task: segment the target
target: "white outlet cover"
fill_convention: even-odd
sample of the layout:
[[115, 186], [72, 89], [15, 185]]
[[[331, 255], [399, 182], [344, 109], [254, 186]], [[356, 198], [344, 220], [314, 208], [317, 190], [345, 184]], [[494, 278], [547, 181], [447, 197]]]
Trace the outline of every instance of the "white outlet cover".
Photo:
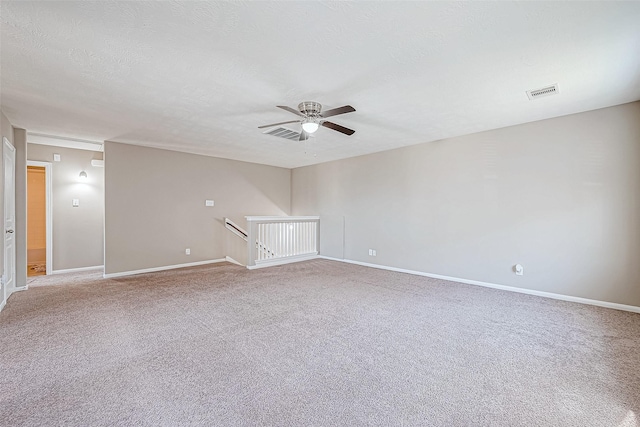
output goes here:
[[53, 159], [55, 162], [59, 162], [61, 161], [61, 157], [60, 154], [53, 154]]
[[79, 207], [79, 199], [72, 199], [72, 206], [75, 207]]
[[213, 207], [214, 205], [214, 200], [206, 200], [205, 202], [205, 206], [209, 207]]
[[523, 275], [523, 266], [519, 264], [516, 264], [515, 267], [515, 271], [516, 275]]
[[187, 255], [190, 255], [190, 248], [187, 248], [185, 251], [186, 256]]

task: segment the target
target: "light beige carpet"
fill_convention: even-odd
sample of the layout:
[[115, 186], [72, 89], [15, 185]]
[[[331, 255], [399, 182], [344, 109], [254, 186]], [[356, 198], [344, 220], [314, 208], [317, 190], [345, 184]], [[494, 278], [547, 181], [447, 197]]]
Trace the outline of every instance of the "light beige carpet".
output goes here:
[[227, 263], [109, 280], [102, 279], [100, 273], [34, 278], [28, 291], [13, 294], [0, 317], [0, 424], [10, 426], [61, 425], [88, 426], [136, 425], [281, 426], [423, 425], [444, 426], [637, 426], [640, 418], [640, 315], [322, 260], [252, 271]]

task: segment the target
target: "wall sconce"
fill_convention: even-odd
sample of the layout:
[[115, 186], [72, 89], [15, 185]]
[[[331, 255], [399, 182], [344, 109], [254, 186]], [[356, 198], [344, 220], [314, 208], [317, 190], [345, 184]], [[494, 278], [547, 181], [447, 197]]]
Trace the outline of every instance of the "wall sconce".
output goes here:
[[79, 173], [79, 181], [86, 181], [88, 177], [87, 173], [84, 170]]

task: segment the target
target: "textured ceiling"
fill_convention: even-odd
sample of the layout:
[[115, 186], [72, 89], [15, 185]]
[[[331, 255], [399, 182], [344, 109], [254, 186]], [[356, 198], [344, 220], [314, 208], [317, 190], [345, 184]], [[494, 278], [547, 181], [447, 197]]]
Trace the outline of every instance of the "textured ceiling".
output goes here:
[[[36, 133], [91, 140], [110, 140], [287, 167], [306, 165], [640, 100], [640, 2], [233, 2], [15, 2], [1, 1], [1, 108], [14, 125]], [[275, 105], [296, 106], [302, 100], [315, 100], [330, 108], [351, 104], [357, 111], [332, 120], [357, 131], [351, 138], [322, 127], [307, 144], [264, 135], [258, 125], [296, 119]], [[561, 94], [529, 101], [525, 92], [558, 82]]]

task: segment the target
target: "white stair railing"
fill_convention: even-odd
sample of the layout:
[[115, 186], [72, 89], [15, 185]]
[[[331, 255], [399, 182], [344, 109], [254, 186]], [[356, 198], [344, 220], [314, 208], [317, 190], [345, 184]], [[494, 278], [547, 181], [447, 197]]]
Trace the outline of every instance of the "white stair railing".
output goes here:
[[248, 227], [247, 240], [256, 244], [248, 244], [248, 255], [247, 268], [255, 268], [292, 262], [315, 258], [319, 252], [319, 216], [280, 217], [266, 216], [247, 216]]
[[[235, 234], [240, 237], [245, 241], [248, 241], [248, 234], [245, 230], [235, 223], [229, 219], [225, 217], [225, 227]], [[256, 245], [258, 252], [263, 254], [262, 258], [272, 257], [273, 253], [270, 249], [266, 247], [265, 243], [260, 240], [256, 241]]]

